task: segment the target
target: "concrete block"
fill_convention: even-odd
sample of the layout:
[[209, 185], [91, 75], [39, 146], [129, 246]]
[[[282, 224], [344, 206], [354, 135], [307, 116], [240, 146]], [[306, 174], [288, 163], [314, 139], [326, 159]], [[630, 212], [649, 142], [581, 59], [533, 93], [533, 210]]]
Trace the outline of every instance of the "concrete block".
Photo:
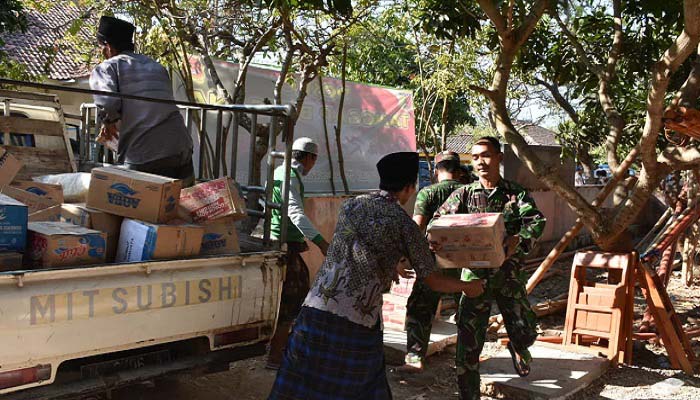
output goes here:
[[530, 348], [533, 358], [530, 375], [521, 379], [515, 372], [509, 351], [505, 349], [480, 364], [481, 377], [481, 388], [482, 394], [493, 397], [517, 400], [544, 399], [565, 399], [589, 385], [603, 374], [611, 364], [607, 359], [587, 354], [579, 354], [562, 351], [561, 346], [542, 343], [537, 343]]

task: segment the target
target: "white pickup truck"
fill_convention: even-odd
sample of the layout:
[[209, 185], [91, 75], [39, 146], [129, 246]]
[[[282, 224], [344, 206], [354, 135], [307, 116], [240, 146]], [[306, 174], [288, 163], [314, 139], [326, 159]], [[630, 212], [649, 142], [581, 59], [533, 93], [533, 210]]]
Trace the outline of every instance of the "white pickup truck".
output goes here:
[[[207, 371], [227, 368], [231, 361], [263, 354], [265, 345], [274, 332], [285, 268], [284, 249], [269, 240], [270, 207], [279, 207], [285, 215], [287, 194], [282, 204], [272, 204], [270, 189], [243, 185], [243, 193], [256, 193], [265, 200], [266, 212], [249, 210], [249, 214], [264, 219], [264, 232], [259, 239], [241, 233], [240, 254], [203, 257], [193, 259], [85, 266], [70, 268], [0, 272], [0, 399], [68, 398], [106, 391], [141, 380], [176, 372], [198, 370]], [[288, 172], [294, 124], [287, 122], [295, 110], [286, 106], [218, 106], [189, 104], [187, 112], [216, 113], [248, 114], [255, 121], [268, 117], [283, 121], [286, 152], [269, 152], [268, 163], [283, 158]], [[4, 91], [0, 95], [0, 102], [11, 100], [13, 106], [28, 97], [34, 106], [52, 96]], [[93, 141], [94, 128], [82, 126], [79, 141]], [[275, 148], [275, 135], [270, 135], [270, 150]], [[234, 127], [234, 139], [237, 143], [238, 128]], [[237, 176], [233, 167], [230, 176]]]

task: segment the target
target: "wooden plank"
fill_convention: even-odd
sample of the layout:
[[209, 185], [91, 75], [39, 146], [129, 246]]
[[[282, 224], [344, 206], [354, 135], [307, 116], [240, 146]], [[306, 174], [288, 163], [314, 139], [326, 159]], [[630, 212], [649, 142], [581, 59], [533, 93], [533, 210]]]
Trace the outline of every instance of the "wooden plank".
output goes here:
[[63, 149], [47, 149], [32, 147], [8, 146], [3, 146], [14, 156], [21, 161], [24, 165], [18, 174], [16, 179], [30, 179], [35, 176], [56, 173], [60, 173], [73, 172], [68, 158]]
[[[674, 321], [668, 313], [673, 311], [673, 306], [664, 302], [663, 296], [668, 297], [658, 277], [655, 272], [642, 262], [638, 271], [638, 278], [642, 286], [642, 289], [650, 309], [656, 322], [657, 329], [662, 338], [665, 347], [669, 355], [669, 358], [673, 367], [682, 369], [686, 374], [693, 375], [694, 371], [686, 350], [683, 345], [675, 326]], [[681, 336], [685, 335], [681, 328]]]
[[46, 94], [33, 92], [6, 90], [0, 90], [0, 102], [8, 99], [19, 104], [35, 105], [54, 108], [60, 107], [57, 96], [53, 94]]
[[10, 116], [0, 116], [0, 130], [6, 132], [37, 135], [50, 136], [55, 136], [64, 137], [64, 131], [62, 125], [57, 121], [52, 121]]
[[579, 335], [586, 335], [598, 337], [606, 339], [610, 339], [611, 338], [611, 334], [610, 332], [598, 331], [587, 329], [574, 329], [573, 333]]

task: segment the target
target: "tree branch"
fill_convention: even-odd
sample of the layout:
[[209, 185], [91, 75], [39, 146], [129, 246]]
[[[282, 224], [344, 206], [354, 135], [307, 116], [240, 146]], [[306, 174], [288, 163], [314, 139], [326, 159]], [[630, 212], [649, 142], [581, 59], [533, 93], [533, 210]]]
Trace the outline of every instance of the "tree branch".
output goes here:
[[700, 38], [700, 0], [686, 0], [684, 6], [685, 28], [654, 66], [652, 72], [651, 87], [647, 99], [647, 114], [641, 141], [641, 153], [643, 167], [649, 171], [653, 171], [657, 165], [656, 148], [656, 143], [662, 124], [661, 120], [663, 113], [665, 96], [671, 76], [686, 59], [697, 49]]
[[593, 62], [588, 55], [585, 50], [582, 44], [578, 39], [575, 33], [572, 32], [568, 27], [561, 19], [557, 13], [553, 13], [552, 17], [556, 20], [559, 26], [562, 30], [564, 34], [574, 47], [578, 58], [585, 65], [600, 78], [600, 76], [602, 73], [602, 68], [598, 65]]
[[625, 121], [617, 109], [610, 95], [609, 90], [610, 83], [615, 73], [615, 69], [621, 52], [623, 39], [621, 9], [621, 0], [613, 0], [614, 33], [612, 46], [610, 50], [605, 70], [599, 77], [599, 87], [598, 94], [599, 100], [607, 119], [609, 127], [609, 132], [605, 142], [607, 157], [610, 167], [616, 169], [619, 164], [619, 159], [617, 155], [617, 149], [620, 138], [623, 133], [625, 125]]
[[515, 42], [515, 46], [518, 47], [522, 46], [529, 37], [542, 17], [549, 4], [549, 0], [537, 0], [537, 2], [533, 5], [531, 10], [519, 28], [514, 32]]
[[503, 39], [509, 35], [511, 31], [508, 28], [506, 19], [503, 16], [497, 6], [493, 0], [478, 0], [478, 3], [488, 18], [493, 24], [500, 38]]
[[574, 123], [577, 124], [579, 123], [579, 117], [576, 111], [568, 100], [560, 93], [558, 85], [555, 83], [549, 83], [535, 76], [535, 81], [546, 88], [552, 95], [554, 99], [557, 103], [569, 116]]

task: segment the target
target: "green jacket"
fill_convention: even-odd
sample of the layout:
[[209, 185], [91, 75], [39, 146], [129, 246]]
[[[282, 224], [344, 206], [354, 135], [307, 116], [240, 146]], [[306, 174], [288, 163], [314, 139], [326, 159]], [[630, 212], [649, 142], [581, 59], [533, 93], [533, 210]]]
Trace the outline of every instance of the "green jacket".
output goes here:
[[[301, 165], [297, 162], [293, 160], [290, 175], [289, 202], [288, 207], [287, 235], [286, 240], [288, 242], [303, 243], [305, 238], [310, 240], [317, 244], [323, 240], [322, 236], [304, 213], [304, 187], [299, 170], [301, 169]], [[284, 165], [276, 168], [274, 172], [274, 183], [272, 197], [273, 202], [282, 204], [282, 185], [284, 178]], [[271, 222], [271, 234], [273, 238], [278, 239], [281, 237], [281, 212], [276, 209], [272, 209], [271, 213], [272, 217]]]

